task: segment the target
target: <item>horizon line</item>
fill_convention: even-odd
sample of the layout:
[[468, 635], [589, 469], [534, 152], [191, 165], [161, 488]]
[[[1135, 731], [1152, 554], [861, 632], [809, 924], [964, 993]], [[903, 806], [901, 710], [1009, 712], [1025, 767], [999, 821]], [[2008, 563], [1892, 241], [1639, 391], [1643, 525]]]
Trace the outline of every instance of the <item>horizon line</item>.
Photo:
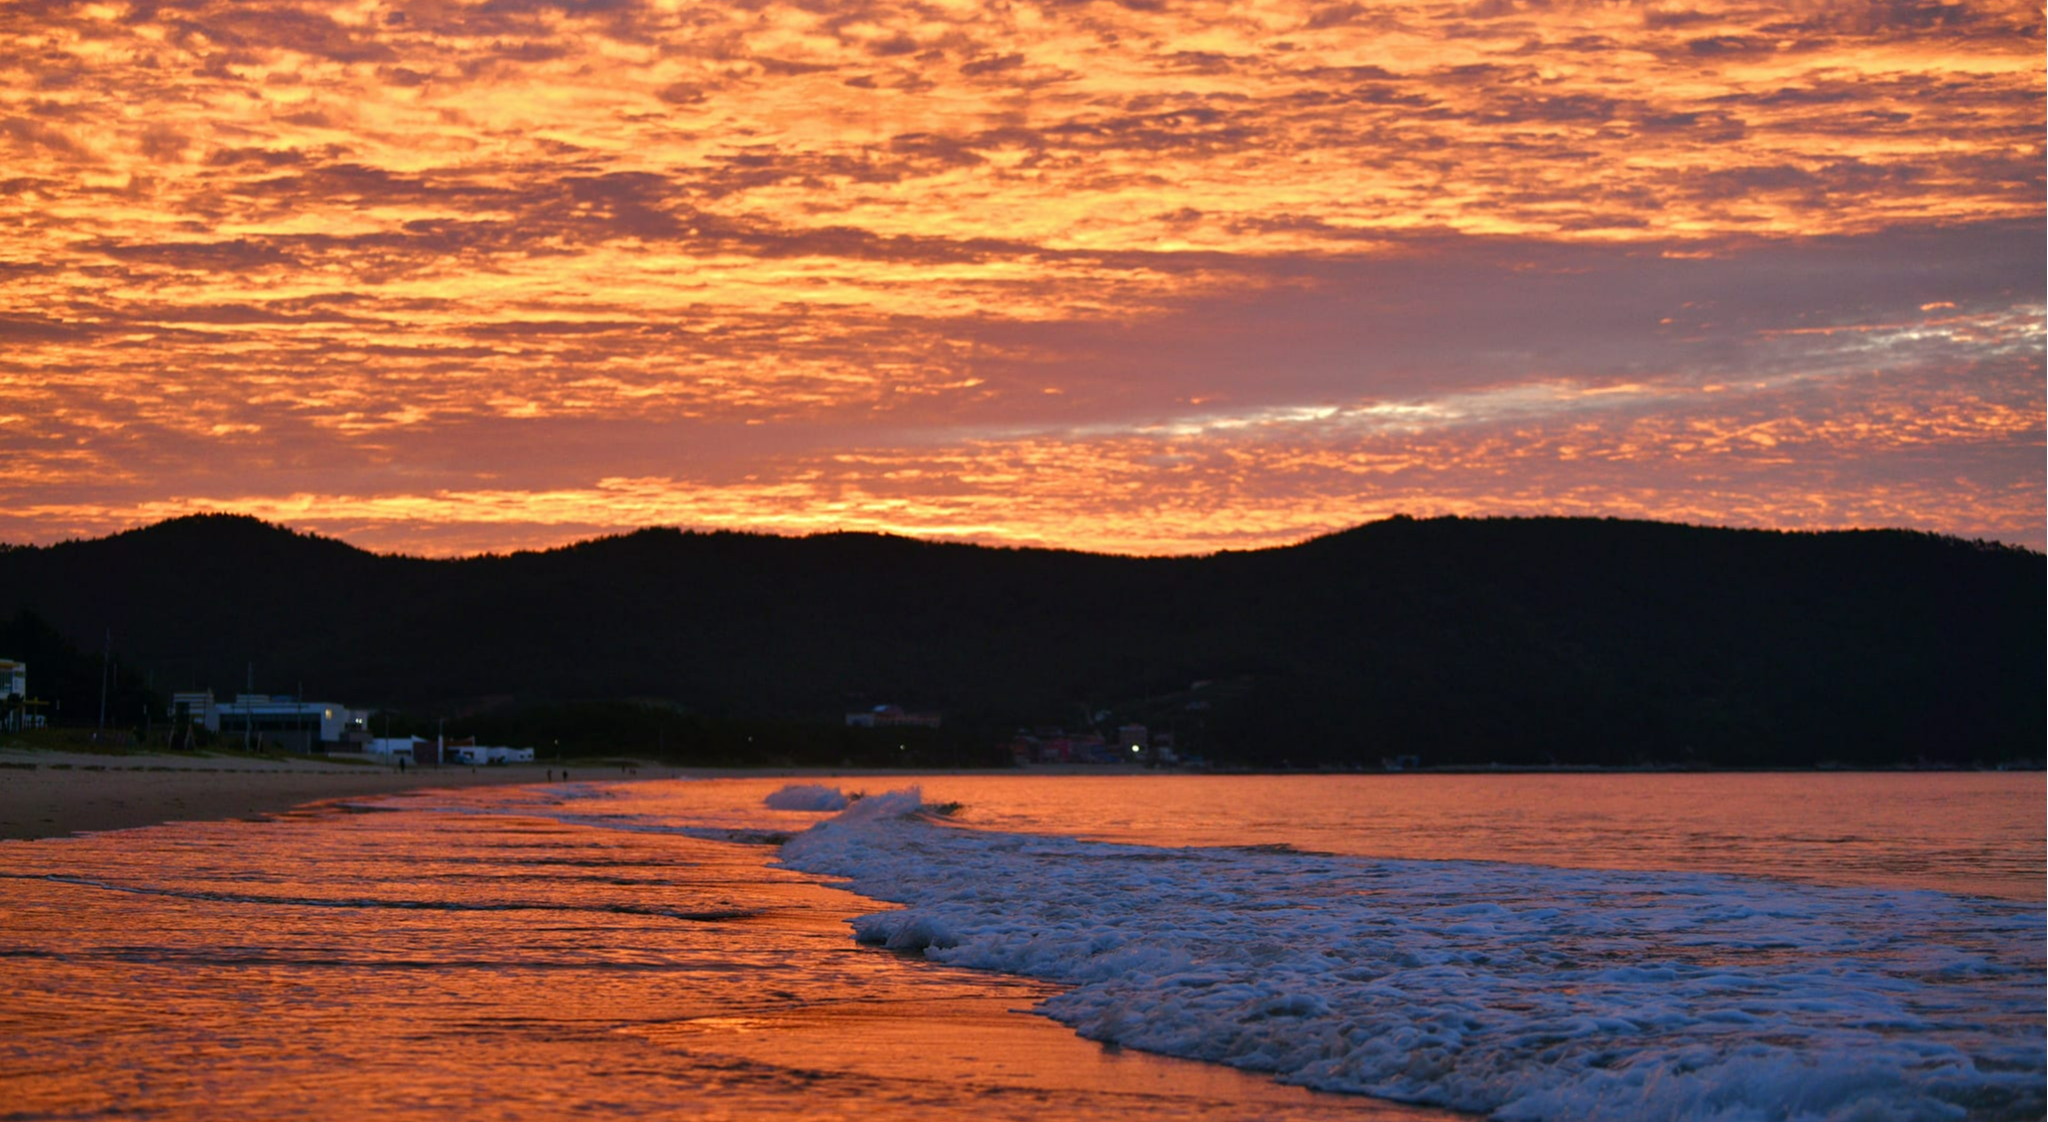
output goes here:
[[1124, 551], [1030, 542], [983, 540], [969, 535], [923, 534], [893, 529], [839, 528], [796, 531], [770, 528], [658, 523], [630, 526], [544, 544], [441, 553], [414, 552], [403, 548], [383, 549], [351, 540], [346, 531], [332, 531], [241, 511], [209, 510], [169, 515], [154, 521], [133, 523], [98, 535], [76, 535], [41, 542], [0, 540], [0, 550], [45, 549], [102, 542], [183, 522], [241, 521], [307, 538], [337, 543], [374, 557], [424, 561], [459, 561], [557, 553], [647, 533], [667, 532], [690, 536], [729, 536], [797, 541], [836, 537], [870, 537], [944, 546], [961, 546], [996, 551], [1061, 553], [1130, 560], [1195, 559], [1225, 555], [1276, 552], [1390, 523], [1461, 522], [1546, 522], [1620, 523], [1734, 533], [1757, 533], [1796, 536], [1869, 533], [1890, 533], [1925, 537], [2048, 557], [2048, 551], [2029, 543], [1906, 526], [1851, 525], [1820, 527], [1790, 527], [1701, 522], [1622, 515], [1498, 513], [1463, 514], [1454, 512], [1417, 515], [1397, 512], [1330, 529], [1311, 530], [1286, 540], [1235, 548], [1226, 547], [1200, 551]]

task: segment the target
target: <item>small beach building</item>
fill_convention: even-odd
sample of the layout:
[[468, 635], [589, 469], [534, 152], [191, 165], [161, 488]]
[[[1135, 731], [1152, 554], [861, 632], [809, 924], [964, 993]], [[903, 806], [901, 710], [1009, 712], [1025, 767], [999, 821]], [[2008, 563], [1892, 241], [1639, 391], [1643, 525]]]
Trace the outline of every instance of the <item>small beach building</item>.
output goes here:
[[171, 696], [171, 712], [174, 719], [182, 719], [188, 723], [198, 725], [209, 730], [218, 730], [218, 724], [214, 694], [209, 690], [174, 692]]
[[891, 727], [923, 727], [936, 728], [942, 725], [942, 714], [935, 712], [910, 712], [897, 705], [876, 705], [872, 709], [850, 712], [845, 715], [846, 727], [886, 728]]
[[[352, 710], [335, 702], [307, 701], [284, 695], [240, 694], [231, 702], [209, 704], [205, 728], [229, 739], [240, 737], [253, 743], [310, 752], [345, 742], [351, 733], [367, 728], [368, 711]], [[175, 700], [191, 695], [176, 695]]]
[[18, 731], [24, 726], [27, 696], [27, 671], [25, 662], [11, 659], [0, 659], [0, 703], [4, 703], [4, 711], [0, 711], [0, 727], [12, 731]]
[[411, 736], [391, 738], [371, 738], [365, 748], [365, 753], [391, 763], [404, 762], [414, 764], [420, 763], [419, 747], [428, 743], [423, 737]]
[[1055, 729], [1041, 731], [1033, 736], [1021, 738], [1029, 747], [1035, 762], [1050, 764], [1079, 764], [1116, 762], [1113, 748], [1094, 732], [1072, 734]]
[[503, 765], [513, 763], [531, 763], [535, 758], [535, 750], [531, 748], [515, 748], [499, 746], [482, 746], [468, 744], [448, 749], [452, 756], [451, 762], [467, 763], [473, 765]]

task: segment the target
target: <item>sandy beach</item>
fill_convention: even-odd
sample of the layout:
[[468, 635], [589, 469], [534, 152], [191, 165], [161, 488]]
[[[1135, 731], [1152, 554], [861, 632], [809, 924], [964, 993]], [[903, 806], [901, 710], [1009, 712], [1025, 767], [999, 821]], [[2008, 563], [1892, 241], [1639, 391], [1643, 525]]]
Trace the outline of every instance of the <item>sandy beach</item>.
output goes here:
[[[386, 766], [327, 761], [229, 756], [154, 754], [94, 754], [59, 751], [0, 749], [0, 839], [32, 839], [137, 827], [167, 822], [251, 817], [281, 812], [318, 800], [462, 786], [545, 781], [551, 769], [535, 765], [409, 769], [403, 773]], [[628, 778], [616, 769], [591, 768], [589, 778]]]
[[[0, 844], [9, 907], [0, 911], [0, 954], [23, 968], [0, 972], [0, 1004], [17, 1030], [0, 1068], [13, 1108], [28, 1115], [221, 1119], [405, 1117], [511, 1122], [537, 1114], [638, 1114], [632, 1103], [660, 1103], [662, 1112], [721, 1118], [1079, 1119], [1439, 1122], [1442, 1112], [1314, 1093], [1255, 1074], [1102, 1045], [1029, 1010], [1060, 986], [919, 961], [853, 940], [847, 918], [889, 906], [776, 864], [770, 847], [571, 822], [583, 813], [623, 814], [664, 792], [684, 806], [698, 798], [666, 768], [640, 766], [637, 786], [617, 766], [571, 767], [570, 812], [544, 799], [535, 812], [462, 814], [516, 792], [448, 792], [449, 786], [545, 780], [550, 767], [457, 769], [414, 777], [309, 761], [41, 754], [0, 756], [0, 781], [8, 817], [39, 816], [38, 832], [158, 817], [215, 816], [186, 828]], [[320, 798], [442, 788], [390, 814], [350, 814], [318, 808], [272, 821], [235, 821]], [[778, 771], [743, 789], [747, 807], [782, 781]]]
[[[1556, 1119], [1600, 1113], [1606, 1067], [1550, 1062], [1549, 1017], [1613, 1017], [1675, 999], [1669, 1027], [1587, 1043], [1657, 1074], [1658, 1097], [1609, 1113], [1678, 1115], [1710, 1093], [1775, 1110], [1785, 1085], [1750, 1080], [1747, 1058], [1768, 1047], [1809, 1071], [1813, 1038], [1843, 1057], [1836, 1093], [1914, 1105], [1956, 1098], [1938, 1074], [1922, 1087], [1890, 1075], [1953, 1036], [1986, 1054], [1963, 1069], [1973, 1118], [2039, 1119], [2039, 919], [2034, 905], [1942, 890], [2038, 821], [2039, 777], [1990, 775], [1047, 777], [1020, 774], [906, 778], [974, 819], [901, 818], [882, 800], [825, 831], [803, 832], [823, 814], [766, 806], [791, 771], [679, 784], [670, 768], [571, 763], [573, 782], [520, 789], [561, 766], [400, 775], [329, 760], [0, 754], [0, 814], [32, 818], [30, 832], [200, 815], [215, 821], [0, 844], [9, 907], [0, 911], [0, 995], [16, 1048], [0, 1074], [25, 1114], [224, 1119], [402, 1117], [514, 1122], [533, 1114], [683, 1112], [730, 1118], [1239, 1119], [1447, 1122], [1477, 1115], [1311, 1091], [1197, 1059], [1270, 1058], [1364, 1096], [1417, 1070], [1378, 1042], [1410, 1039], [1452, 999], [1508, 1023], [1470, 1058], [1427, 1071], [1434, 1101], [1485, 1111], [1516, 1096], [1570, 1104]], [[1586, 837], [1551, 851], [1568, 822], [1615, 799], [1638, 807], [1636, 820], [1592, 816], [1633, 851], [1650, 839], [1685, 839], [1702, 806], [1760, 835], [1756, 877], [1598, 866], [1346, 857], [1313, 841], [1391, 819], [1412, 836], [1446, 808], [1487, 808], [1500, 810], [1454, 823], [1461, 835], [1498, 819], [1498, 853], [1601, 855]], [[1748, 969], [1734, 950], [1703, 966], [1580, 970], [1616, 952], [1615, 931], [1769, 943], [1817, 962], [1886, 954], [1878, 969], [1841, 978], [1797, 961]], [[1912, 893], [1773, 878], [1805, 869], [1783, 842], [1813, 836], [1815, 801], [1855, 810], [1833, 829], [1832, 866], [1872, 859], [1918, 870]], [[1734, 993], [1791, 986], [1784, 1034], [1732, 1038], [1714, 1015]], [[1952, 1003], [1963, 1023], [1902, 1040], [1861, 1035], [1898, 997]], [[1970, 805], [1963, 835], [1901, 835], [1876, 807]], [[337, 800], [407, 792], [383, 813], [350, 813]], [[1561, 819], [1530, 823], [1528, 806], [1560, 806], [1559, 787], [1577, 790]], [[2039, 878], [2039, 836], [2007, 848]], [[2000, 966], [1959, 980], [1947, 954]], [[854, 940], [854, 932], [907, 934], [895, 949]], [[1424, 974], [1390, 990], [1380, 980], [1414, 968]], [[1189, 827], [1206, 820], [1228, 828], [1204, 840]], [[1672, 793], [1644, 812], [1646, 788]]]
[[[319, 758], [272, 758], [223, 754], [103, 753], [0, 747], [0, 840], [46, 838], [180, 821], [203, 821], [277, 814], [319, 800], [466, 786], [547, 782], [566, 774], [559, 765], [462, 766], [414, 768], [402, 773], [388, 766]], [[569, 774], [575, 779], [615, 781], [675, 777], [828, 777], [848, 774], [847, 769], [784, 767], [733, 769], [675, 767], [640, 761], [629, 772], [616, 760], [571, 761]], [[1128, 774], [1134, 769], [1094, 767], [1040, 767], [1035, 774]], [[944, 774], [944, 770], [871, 769], [858, 774], [882, 779], [895, 775]]]

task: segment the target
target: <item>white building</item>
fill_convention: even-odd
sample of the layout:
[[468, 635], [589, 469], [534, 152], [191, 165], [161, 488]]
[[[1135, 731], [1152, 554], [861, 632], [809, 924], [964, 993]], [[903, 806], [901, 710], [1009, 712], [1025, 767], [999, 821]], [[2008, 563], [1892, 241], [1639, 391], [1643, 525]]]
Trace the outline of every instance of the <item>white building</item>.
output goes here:
[[365, 750], [366, 754], [382, 758], [391, 762], [403, 760], [409, 763], [416, 763], [418, 759], [418, 748], [430, 742], [422, 737], [413, 736], [392, 738], [373, 738], [368, 741]]
[[516, 748], [493, 746], [475, 746], [465, 745], [449, 747], [452, 762], [479, 765], [489, 765], [534, 762], [535, 750], [531, 748]]
[[26, 662], [0, 658], [0, 728], [18, 732], [23, 727], [42, 727], [42, 715], [28, 712]]
[[883, 728], [893, 727], [941, 727], [942, 714], [935, 712], [910, 712], [897, 705], [877, 705], [870, 709], [845, 713], [845, 723], [847, 727]]
[[188, 722], [210, 729], [217, 729], [218, 724], [214, 709], [214, 698], [211, 690], [174, 692], [171, 696], [171, 711], [175, 718], [181, 711]]
[[364, 752], [389, 762], [434, 763], [485, 765], [534, 762], [535, 749], [472, 745], [468, 743], [442, 744], [431, 738], [412, 736], [392, 738], [373, 738], [368, 741]]
[[288, 695], [239, 694], [232, 702], [218, 702], [210, 690], [173, 693], [173, 714], [183, 710], [188, 720], [231, 740], [239, 737], [254, 743], [275, 744], [306, 752], [322, 745], [340, 743], [355, 733], [358, 740], [367, 730], [368, 710], [351, 709], [333, 702], [299, 700]]

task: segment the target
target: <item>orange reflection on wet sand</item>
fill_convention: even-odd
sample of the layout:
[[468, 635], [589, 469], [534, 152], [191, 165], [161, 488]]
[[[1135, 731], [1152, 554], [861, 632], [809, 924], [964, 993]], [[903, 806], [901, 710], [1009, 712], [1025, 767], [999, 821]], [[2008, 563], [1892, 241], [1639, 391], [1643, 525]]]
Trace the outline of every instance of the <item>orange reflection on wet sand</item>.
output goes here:
[[882, 906], [766, 864], [772, 849], [656, 833], [624, 834], [509, 815], [309, 810], [269, 822], [184, 824], [75, 839], [0, 844], [6, 906], [0, 909], [0, 1079], [12, 1117], [140, 1116], [189, 1120], [390, 1117], [484, 1120], [566, 1116], [739, 1118], [1130, 1118], [1437, 1119], [1447, 1115], [1306, 1092], [1226, 1069], [1106, 1050], [1024, 1010], [1050, 991], [1043, 985], [933, 966], [853, 943], [843, 919]]

